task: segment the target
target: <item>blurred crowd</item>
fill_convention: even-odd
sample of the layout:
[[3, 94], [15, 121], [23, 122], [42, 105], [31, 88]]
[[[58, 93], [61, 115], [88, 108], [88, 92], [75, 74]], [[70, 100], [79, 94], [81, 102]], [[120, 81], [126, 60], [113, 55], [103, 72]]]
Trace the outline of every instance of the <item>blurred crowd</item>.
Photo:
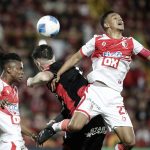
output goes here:
[[[117, 11], [123, 18], [125, 22], [125, 29], [124, 36], [132, 36], [150, 50], [150, 1], [148, 0], [20, 0], [0, 0], [0, 46], [7, 52], [16, 52], [22, 56], [26, 74], [23, 82], [19, 85], [20, 103], [20, 110], [23, 122], [35, 132], [38, 132], [45, 127], [47, 122], [58, 114], [61, 108], [61, 104], [57, 100], [54, 94], [51, 94], [45, 86], [42, 86], [34, 88], [27, 88], [26, 83], [27, 77], [32, 76], [37, 72], [37, 70], [32, 61], [30, 55], [35, 46], [38, 45], [39, 40], [44, 38], [53, 48], [55, 51], [57, 58], [65, 58], [76, 51], [95, 34], [99, 34], [104, 33], [99, 22], [100, 16], [104, 11], [111, 10]], [[150, 147], [150, 72], [150, 63], [146, 62], [146, 61], [136, 57], [131, 64], [131, 68], [124, 83], [125, 90], [122, 93], [124, 97], [126, 107], [133, 123], [136, 135], [136, 146], [141, 147]], [[54, 15], [60, 22], [60, 32], [55, 38], [41, 37], [36, 31], [36, 24], [39, 18], [45, 15]], [[47, 147], [61, 147], [63, 132], [55, 136], [46, 142], [44, 146]], [[91, 68], [89, 68], [91, 62], [87, 58], [81, 63], [79, 64], [83, 71], [85, 76], [87, 75]], [[106, 139], [104, 145], [107, 146], [112, 147], [115, 143], [118, 140], [114, 134], [109, 134]], [[27, 145], [34, 145], [33, 141], [26, 137], [25, 138]]]

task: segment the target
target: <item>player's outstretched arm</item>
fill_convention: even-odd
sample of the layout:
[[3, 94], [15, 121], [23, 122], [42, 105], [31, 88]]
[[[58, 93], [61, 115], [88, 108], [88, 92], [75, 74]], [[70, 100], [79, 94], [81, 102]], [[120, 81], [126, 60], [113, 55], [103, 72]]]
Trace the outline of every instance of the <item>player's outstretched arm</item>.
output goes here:
[[149, 50], [145, 48], [143, 48], [137, 55], [141, 57], [142, 58], [146, 59], [150, 61], [150, 50]]
[[32, 86], [44, 84], [52, 80], [54, 76], [53, 73], [52, 73], [49, 71], [43, 71], [45, 72], [40, 72], [36, 75], [33, 77], [29, 77], [27, 80], [27, 86], [32, 87]]
[[82, 58], [83, 57], [80, 51], [77, 52], [68, 59], [59, 70], [57, 74], [56, 82], [58, 82], [60, 78], [61, 75], [72, 67], [76, 65]]

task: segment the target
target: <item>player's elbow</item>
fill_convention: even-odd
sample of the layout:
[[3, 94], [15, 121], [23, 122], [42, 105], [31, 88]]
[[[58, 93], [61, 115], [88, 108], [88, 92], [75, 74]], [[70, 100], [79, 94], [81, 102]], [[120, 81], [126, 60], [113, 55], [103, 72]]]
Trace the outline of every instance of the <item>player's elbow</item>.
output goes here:
[[40, 80], [43, 82], [47, 82], [51, 80], [52, 77], [48, 74], [44, 72], [41, 72], [40, 76]]
[[48, 82], [50, 80], [46, 77], [48, 76], [43, 75], [41, 78], [41, 81], [44, 82]]

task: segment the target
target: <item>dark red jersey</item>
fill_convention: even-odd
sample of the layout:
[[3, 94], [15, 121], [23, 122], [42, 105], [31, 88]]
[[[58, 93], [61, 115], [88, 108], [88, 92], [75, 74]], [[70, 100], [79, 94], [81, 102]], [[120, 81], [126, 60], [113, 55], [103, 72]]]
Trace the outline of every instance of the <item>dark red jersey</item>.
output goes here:
[[[84, 90], [88, 84], [88, 82], [82, 75], [80, 70], [74, 67], [72, 68], [63, 74], [62, 75], [59, 82], [56, 87], [56, 91], [55, 91], [57, 95], [61, 100], [70, 113], [70, 116], [73, 113], [80, 100], [83, 95]], [[63, 63], [59, 61], [57, 62], [56, 62], [50, 66], [49, 71], [50, 71], [55, 75], [62, 65]], [[50, 83], [48, 83], [49, 90], [50, 89]]]
[[[98, 115], [89, 122], [83, 129], [78, 132], [66, 132], [66, 136], [64, 137], [63, 150], [100, 150], [103, 144], [104, 139], [107, 131], [105, 126], [104, 121], [101, 115]], [[73, 112], [78, 104], [80, 100], [83, 95], [85, 89], [88, 84], [87, 80], [84, 78], [80, 72], [80, 70], [74, 67], [63, 74], [62, 75], [58, 84], [56, 88], [56, 94], [58, 97], [63, 103], [63, 109], [61, 113], [63, 117], [67, 118], [71, 117]], [[56, 75], [63, 63], [61, 62], [56, 62], [50, 66], [49, 71]], [[48, 85], [49, 89], [51, 89], [50, 84], [49, 82]]]

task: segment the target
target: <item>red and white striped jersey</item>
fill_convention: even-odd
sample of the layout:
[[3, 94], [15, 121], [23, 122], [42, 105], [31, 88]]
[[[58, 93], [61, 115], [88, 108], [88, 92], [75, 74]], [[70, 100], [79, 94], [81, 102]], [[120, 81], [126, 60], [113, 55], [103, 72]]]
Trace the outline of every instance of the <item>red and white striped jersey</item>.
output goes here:
[[0, 79], [0, 100], [6, 99], [6, 100], [12, 104], [5, 107], [4, 109], [0, 108], [0, 140], [6, 141], [19, 140], [19, 141], [23, 140], [21, 133], [20, 121], [19, 104], [18, 92], [16, 87], [13, 87], [9, 85], [5, 82]]
[[89, 82], [100, 81], [104, 83], [108, 86], [118, 91], [122, 91], [123, 85], [123, 81], [130, 67], [131, 60], [131, 56], [134, 54], [137, 55], [144, 47], [137, 41], [134, 38], [130, 37], [124, 37], [120, 39], [113, 39], [108, 36], [109, 35], [104, 34], [102, 35], [96, 35], [81, 48], [80, 51], [84, 56], [91, 56], [92, 64], [93, 71], [92, 72], [88, 74], [87, 79], [88, 77]]

